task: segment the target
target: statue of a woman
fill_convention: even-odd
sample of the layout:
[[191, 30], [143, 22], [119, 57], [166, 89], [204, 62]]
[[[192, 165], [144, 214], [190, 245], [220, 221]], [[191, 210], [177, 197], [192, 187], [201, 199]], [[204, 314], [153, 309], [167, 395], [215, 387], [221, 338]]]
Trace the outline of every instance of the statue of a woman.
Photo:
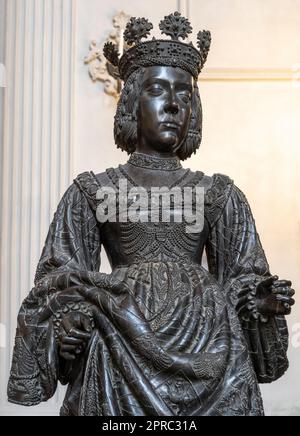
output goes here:
[[[288, 334], [284, 316], [290, 313], [294, 294], [290, 282], [271, 275], [247, 200], [229, 177], [217, 174], [212, 177], [183, 168], [181, 163], [196, 151], [201, 142], [202, 114], [197, 78], [206, 60], [211, 40], [209, 31], [198, 33], [198, 51], [193, 45], [181, 42], [191, 31], [190, 23], [177, 13], [164, 18], [159, 27], [171, 40], [141, 41], [153, 27], [146, 19], [131, 19], [124, 34], [127, 44], [132, 45], [119, 60], [116, 48], [111, 44], [106, 45], [105, 54], [125, 82], [115, 118], [115, 139], [118, 146], [131, 156], [126, 164], [97, 175], [91, 172], [79, 175], [64, 195], [54, 216], [36, 273], [35, 285], [20, 310], [8, 395], [10, 402], [31, 406], [47, 400], [55, 393], [58, 381], [69, 385], [61, 411], [61, 415], [138, 416], [263, 415], [263, 406], [258, 383], [269, 383], [281, 377], [288, 368], [287, 356]], [[120, 191], [120, 181], [126, 181], [128, 189], [142, 187], [149, 193], [151, 187], [178, 188], [181, 193], [185, 188], [204, 189], [204, 224], [198, 231], [188, 232], [186, 219], [178, 220], [179, 203], [170, 202], [171, 221], [163, 220], [163, 205], [159, 204], [159, 220], [150, 220], [151, 198], [139, 220], [98, 220], [98, 211], [103, 202], [99, 190], [108, 187], [116, 193], [117, 206], [125, 203]], [[112, 267], [112, 274], [99, 273], [101, 244], [105, 248]], [[204, 249], [207, 254], [209, 272], [201, 265]], [[132, 206], [135, 198], [128, 198], [128, 211]]]

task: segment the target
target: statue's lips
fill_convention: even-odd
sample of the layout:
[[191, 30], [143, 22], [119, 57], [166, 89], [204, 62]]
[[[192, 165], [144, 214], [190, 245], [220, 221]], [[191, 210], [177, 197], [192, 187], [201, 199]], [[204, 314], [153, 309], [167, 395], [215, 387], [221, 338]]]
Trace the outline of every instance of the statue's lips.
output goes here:
[[178, 130], [180, 127], [180, 125], [174, 122], [170, 122], [164, 121], [166, 122], [162, 122], [161, 125], [166, 128], [173, 130]]

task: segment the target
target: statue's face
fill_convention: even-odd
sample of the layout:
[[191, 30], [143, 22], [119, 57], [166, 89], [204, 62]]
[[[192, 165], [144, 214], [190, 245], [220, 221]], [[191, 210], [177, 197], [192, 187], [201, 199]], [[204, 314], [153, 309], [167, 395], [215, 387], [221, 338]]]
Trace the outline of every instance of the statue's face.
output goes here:
[[138, 121], [138, 139], [139, 147], [143, 150], [150, 148], [160, 152], [175, 153], [186, 136], [189, 126], [192, 110], [191, 104], [193, 89], [193, 77], [188, 73], [178, 68], [161, 66], [155, 66], [146, 68], [143, 78], [141, 93], [139, 102]]

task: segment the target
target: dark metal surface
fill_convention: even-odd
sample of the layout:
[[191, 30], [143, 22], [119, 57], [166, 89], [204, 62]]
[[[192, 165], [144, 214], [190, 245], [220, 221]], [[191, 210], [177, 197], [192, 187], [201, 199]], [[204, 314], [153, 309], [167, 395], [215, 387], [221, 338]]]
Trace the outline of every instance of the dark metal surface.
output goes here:
[[[288, 368], [287, 356], [288, 334], [284, 315], [289, 313], [293, 304], [291, 283], [271, 275], [247, 199], [228, 176], [217, 174], [212, 177], [183, 168], [181, 162], [200, 146], [202, 121], [198, 91], [191, 74], [185, 70], [168, 66], [151, 66], [138, 71], [138, 81], [129, 81], [132, 93], [128, 96], [128, 82], [119, 103], [115, 127], [116, 143], [131, 154], [128, 163], [97, 175], [90, 172], [79, 175], [63, 197], [55, 215], [37, 269], [34, 287], [21, 307], [8, 392], [9, 401], [20, 404], [34, 405], [47, 400], [54, 394], [58, 381], [69, 384], [61, 415], [150, 415], [154, 416], [195, 415], [263, 415], [263, 407], [258, 382], [267, 383], [278, 379]], [[186, 233], [186, 222], [97, 222], [96, 214], [100, 201], [96, 195], [100, 187], [113, 187], [117, 193], [120, 179], [125, 179], [130, 187], [142, 186], [149, 190], [152, 186], [183, 187], [203, 187], [205, 194], [205, 227], [197, 233]], [[112, 267], [112, 274], [99, 273], [101, 245], [105, 248]], [[204, 249], [207, 253], [209, 272], [201, 265]]]

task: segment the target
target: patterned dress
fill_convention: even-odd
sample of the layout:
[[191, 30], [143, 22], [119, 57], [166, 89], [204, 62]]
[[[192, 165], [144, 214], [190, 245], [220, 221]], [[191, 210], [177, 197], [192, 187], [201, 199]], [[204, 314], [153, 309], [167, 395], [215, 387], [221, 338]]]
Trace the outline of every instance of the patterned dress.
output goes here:
[[[205, 191], [204, 228], [199, 233], [186, 233], [186, 222], [113, 222], [99, 223], [96, 214], [99, 203], [97, 192], [101, 186], [110, 186], [117, 192], [119, 179], [126, 177], [130, 186], [134, 184], [122, 166], [97, 175], [90, 172], [79, 175], [64, 195], [54, 216], [36, 273], [35, 285], [20, 309], [11, 374], [8, 386], [9, 401], [29, 406], [48, 400], [55, 392], [58, 381], [69, 386], [61, 411], [61, 415], [132, 416], [258, 416], [264, 413], [259, 384], [273, 382], [287, 370], [287, 329], [284, 317], [257, 320], [237, 310], [241, 293], [251, 295], [254, 285], [270, 274], [268, 266], [249, 206], [243, 194], [227, 176], [217, 174], [210, 178], [199, 172], [187, 171], [178, 183], [179, 187], [203, 187]], [[58, 336], [62, 314], [79, 311], [89, 317], [93, 327], [92, 337], [85, 351], [73, 362], [65, 361], [59, 356]], [[112, 274], [99, 273], [101, 245], [105, 248], [112, 268]], [[208, 269], [201, 265], [204, 252], [207, 256]]]

